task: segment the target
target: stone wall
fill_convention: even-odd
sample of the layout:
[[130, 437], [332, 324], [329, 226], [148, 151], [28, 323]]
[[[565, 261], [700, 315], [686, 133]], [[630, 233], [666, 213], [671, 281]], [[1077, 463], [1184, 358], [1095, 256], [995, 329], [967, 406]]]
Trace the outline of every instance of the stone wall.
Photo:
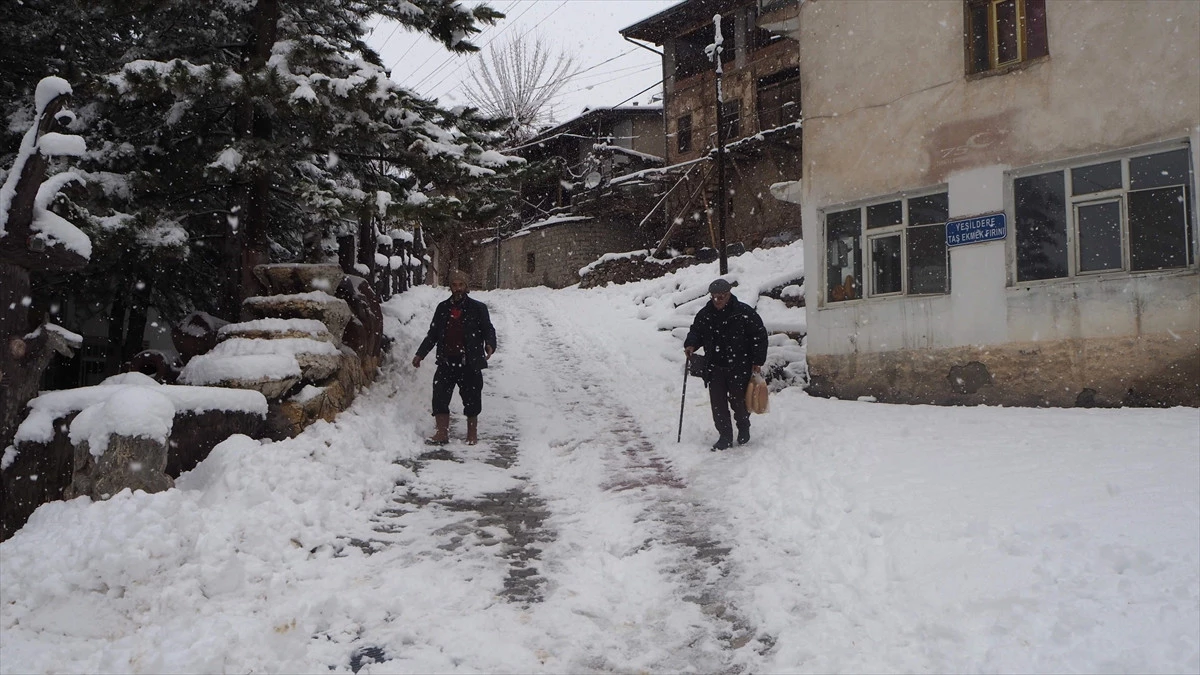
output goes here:
[[1041, 406], [1200, 406], [1200, 331], [1149, 336], [1082, 339], [934, 349], [907, 349], [884, 352], [840, 354], [807, 354], [811, 381], [808, 391], [814, 395], [852, 399], [870, 395], [882, 402], [911, 404]]
[[[571, 221], [532, 230], [504, 240], [500, 246], [500, 288], [521, 288], [537, 286], [563, 288], [581, 282], [577, 271], [607, 253], [631, 251], [650, 246], [645, 234], [637, 232], [634, 224], [597, 219]], [[470, 272], [474, 286], [480, 288], [495, 288], [496, 244], [492, 242], [475, 249]], [[532, 254], [532, 271], [529, 265]]]

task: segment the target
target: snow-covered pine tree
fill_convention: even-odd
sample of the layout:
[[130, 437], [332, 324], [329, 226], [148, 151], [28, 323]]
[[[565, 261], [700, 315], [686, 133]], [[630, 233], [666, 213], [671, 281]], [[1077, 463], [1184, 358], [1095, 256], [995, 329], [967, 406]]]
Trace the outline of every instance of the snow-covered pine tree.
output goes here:
[[[109, 305], [153, 303], [171, 317], [196, 307], [234, 318], [254, 263], [299, 258], [306, 242], [373, 217], [383, 203], [417, 222], [456, 226], [476, 208], [497, 208], [486, 185], [515, 162], [490, 148], [495, 125], [466, 110], [447, 110], [411, 94], [388, 79], [377, 55], [363, 42], [369, 27], [381, 16], [437, 38], [453, 52], [476, 49], [466, 38], [500, 15], [484, 5], [467, 10], [451, 0], [217, 0], [200, 4], [186, 0], [105, 0], [83, 4], [30, 0], [27, 4], [64, 37], [98, 31], [109, 36], [108, 65], [87, 60], [85, 82], [76, 89], [82, 127], [92, 149], [85, 164], [94, 185], [88, 197], [98, 250], [92, 268], [111, 272], [97, 293], [109, 293]], [[60, 287], [78, 291], [81, 279], [59, 279]]]
[[[160, 49], [147, 50], [111, 77], [114, 97], [154, 104], [165, 113], [160, 139], [187, 146], [179, 149], [206, 161], [189, 163], [185, 183], [209, 185], [210, 213], [219, 216], [226, 231], [223, 260], [240, 263], [240, 276], [227, 271], [226, 314], [231, 314], [244, 288], [253, 287], [252, 266], [273, 257], [297, 256], [305, 236], [332, 223], [369, 219], [383, 191], [393, 204], [413, 204], [419, 212], [442, 215], [457, 207], [453, 193], [508, 162], [502, 155], [485, 150], [482, 123], [413, 96], [388, 79], [375, 54], [362, 40], [377, 15], [437, 37], [452, 51], [475, 49], [465, 38], [477, 30], [477, 21], [492, 21], [497, 14], [484, 6], [468, 12], [449, 0], [421, 0], [411, 3], [392, 0], [223, 0], [215, 11], [182, 1], [156, 3], [155, 16]], [[171, 30], [204, 26], [208, 35], [176, 41]], [[432, 199], [408, 199], [427, 184], [437, 188]]]

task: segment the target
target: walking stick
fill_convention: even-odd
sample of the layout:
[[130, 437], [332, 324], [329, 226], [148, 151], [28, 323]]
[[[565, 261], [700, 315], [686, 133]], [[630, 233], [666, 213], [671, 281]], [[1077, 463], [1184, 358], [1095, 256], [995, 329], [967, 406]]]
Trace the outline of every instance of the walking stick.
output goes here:
[[686, 387], [688, 376], [690, 358], [691, 354], [687, 354], [685, 358], [683, 392], [681, 399], [681, 403], [679, 421], [679, 428], [677, 436], [677, 444], [681, 441], [682, 428], [685, 402], [686, 398]]

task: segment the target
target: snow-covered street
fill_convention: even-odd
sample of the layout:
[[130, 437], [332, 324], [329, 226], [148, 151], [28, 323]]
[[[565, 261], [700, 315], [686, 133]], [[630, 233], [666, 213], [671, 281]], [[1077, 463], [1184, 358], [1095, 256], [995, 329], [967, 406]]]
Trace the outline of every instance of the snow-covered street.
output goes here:
[[[408, 363], [446, 289], [418, 287], [384, 305], [395, 351], [379, 381], [333, 424], [318, 423], [297, 438], [272, 444], [235, 436], [164, 494], [124, 493], [98, 504], [84, 498], [42, 506], [23, 530], [0, 546], [0, 671], [5, 673], [328, 672], [1200, 672], [1200, 413], [1195, 409], [1039, 409], [902, 406], [811, 398], [796, 385], [773, 394], [770, 413], [754, 417], [751, 444], [715, 454], [706, 393], [699, 379], [688, 381], [681, 442], [676, 443], [683, 378], [682, 345], [676, 299], [712, 280], [715, 265], [701, 265], [650, 281], [598, 289], [496, 291], [471, 294], [489, 305], [501, 345], [486, 372], [480, 445], [427, 446], [432, 361], [416, 370]], [[730, 262], [738, 289], [770, 288], [798, 259], [798, 246], [748, 253]], [[461, 440], [465, 427], [456, 395], [452, 438]]]

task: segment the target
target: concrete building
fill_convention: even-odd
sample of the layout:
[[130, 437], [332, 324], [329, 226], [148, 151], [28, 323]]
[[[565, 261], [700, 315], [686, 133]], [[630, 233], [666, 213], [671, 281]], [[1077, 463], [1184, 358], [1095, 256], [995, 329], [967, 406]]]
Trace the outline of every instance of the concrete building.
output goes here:
[[799, 44], [804, 163], [787, 198], [800, 203], [805, 223], [809, 361], [814, 393], [912, 403], [980, 403], [1026, 405], [1200, 405], [1200, 278], [1197, 267], [1196, 172], [1200, 142], [1200, 3], [1193, 0], [948, 0], [809, 0], [798, 2], [798, 16], [787, 32]]

